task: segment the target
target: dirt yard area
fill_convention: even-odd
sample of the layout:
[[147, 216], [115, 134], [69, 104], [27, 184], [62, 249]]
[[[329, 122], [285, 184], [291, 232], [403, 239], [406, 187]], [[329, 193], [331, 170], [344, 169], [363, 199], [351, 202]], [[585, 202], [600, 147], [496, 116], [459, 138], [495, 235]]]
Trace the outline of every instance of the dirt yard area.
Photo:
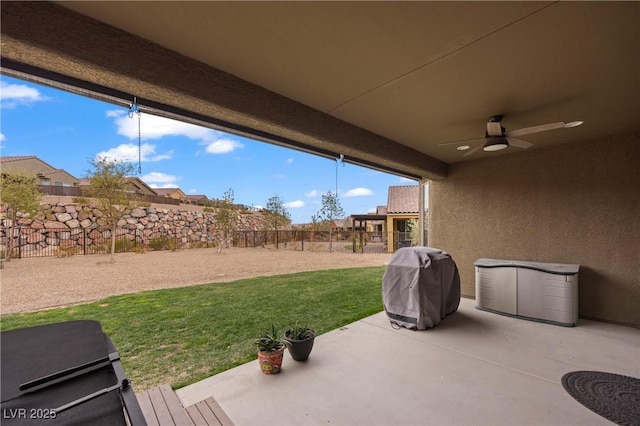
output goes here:
[[0, 272], [0, 310], [2, 314], [37, 310], [97, 300], [108, 296], [157, 289], [180, 287], [207, 283], [232, 281], [242, 278], [284, 274], [304, 271], [386, 265], [392, 254], [365, 254], [316, 252], [261, 248], [230, 248], [218, 254], [215, 249], [194, 249], [186, 250], [115, 254], [115, 264], [109, 264], [109, 255], [92, 255], [61, 258], [54, 257], [40, 258], [14, 259], [4, 265]]

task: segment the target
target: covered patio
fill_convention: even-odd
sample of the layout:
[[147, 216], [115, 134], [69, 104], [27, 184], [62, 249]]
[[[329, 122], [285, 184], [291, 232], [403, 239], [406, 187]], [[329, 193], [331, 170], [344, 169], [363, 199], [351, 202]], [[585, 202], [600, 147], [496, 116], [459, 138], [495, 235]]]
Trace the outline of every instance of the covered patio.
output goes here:
[[457, 260], [464, 296], [475, 297], [473, 262], [480, 257], [581, 265], [579, 307], [581, 317], [640, 327], [640, 244], [640, 168], [640, 122], [636, 111], [640, 95], [639, 76], [640, 2], [75, 2], [3, 2], [1, 74], [57, 87], [126, 107], [135, 101], [142, 112], [171, 118], [403, 176], [429, 187], [428, 207], [420, 190], [420, 219], [428, 219], [428, 240], [420, 243], [445, 250]]
[[[394, 331], [381, 313], [319, 337], [308, 364], [297, 364], [287, 358], [281, 375], [263, 376], [252, 362], [177, 391], [185, 407], [213, 395], [235, 424], [603, 424], [609, 423], [576, 402], [563, 390], [559, 379], [567, 371], [589, 369], [640, 377], [640, 269], [640, 121], [636, 110], [640, 96], [639, 76], [640, 2], [192, 2], [5, 2], [2, 7], [2, 74], [70, 90], [126, 107], [135, 97], [143, 112], [173, 118], [296, 149], [392, 173], [429, 184], [429, 245], [450, 252], [460, 269], [463, 298], [462, 309], [429, 332]], [[535, 323], [474, 310], [474, 261], [480, 257], [580, 264], [579, 323], [575, 329]], [[577, 120], [585, 125], [526, 134], [523, 141], [497, 152], [483, 148], [490, 129], [501, 133]], [[491, 120], [504, 115], [501, 126]]]
[[392, 328], [384, 313], [379, 313], [318, 337], [309, 360], [305, 363], [294, 362], [286, 353], [282, 372], [277, 375], [261, 375], [256, 360], [175, 391], [185, 407], [213, 396], [235, 425], [311, 425], [472, 424], [605, 425], [611, 423], [574, 400], [562, 387], [561, 378], [567, 371], [592, 370], [640, 377], [640, 332], [634, 328], [581, 319], [576, 327], [565, 327], [523, 320], [477, 310], [473, 299], [462, 299], [460, 309], [434, 328], [426, 331], [397, 330]]

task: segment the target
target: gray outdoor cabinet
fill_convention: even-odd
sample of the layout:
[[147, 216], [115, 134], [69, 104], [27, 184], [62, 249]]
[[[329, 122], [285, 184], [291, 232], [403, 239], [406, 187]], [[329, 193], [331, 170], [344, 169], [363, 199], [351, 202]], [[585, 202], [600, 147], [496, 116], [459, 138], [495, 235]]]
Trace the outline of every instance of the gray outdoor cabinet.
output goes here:
[[566, 326], [575, 326], [578, 318], [578, 273], [580, 265], [547, 263], [481, 258], [474, 263], [476, 283], [476, 308], [497, 313]]

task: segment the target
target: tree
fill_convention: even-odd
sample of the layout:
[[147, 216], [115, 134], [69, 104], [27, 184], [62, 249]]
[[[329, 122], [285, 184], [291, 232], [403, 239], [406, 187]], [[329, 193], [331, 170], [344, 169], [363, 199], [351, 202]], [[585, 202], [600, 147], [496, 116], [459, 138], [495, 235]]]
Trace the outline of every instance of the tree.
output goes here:
[[216, 233], [217, 249], [218, 254], [222, 252], [223, 247], [228, 247], [228, 243], [232, 236], [236, 225], [237, 213], [237, 209], [233, 202], [234, 202], [234, 193], [232, 187], [223, 194], [223, 199], [216, 202], [216, 207], [214, 215]]
[[322, 206], [317, 215], [320, 220], [327, 221], [329, 224], [329, 251], [332, 252], [332, 229], [331, 225], [334, 220], [342, 217], [344, 213], [337, 195], [330, 191], [322, 195]]
[[20, 174], [3, 174], [0, 174], [0, 202], [6, 205], [6, 210], [8, 222], [5, 223], [6, 233], [7, 262], [11, 259], [13, 248], [13, 236], [18, 213], [30, 215], [34, 215], [39, 207], [42, 194], [38, 190], [35, 178]]
[[88, 190], [89, 196], [95, 200], [96, 206], [102, 214], [102, 221], [110, 228], [111, 236], [110, 263], [114, 263], [114, 259], [117, 224], [122, 217], [127, 211], [136, 207], [141, 204], [134, 192], [128, 191], [129, 180], [128, 177], [134, 172], [134, 166], [130, 163], [105, 157], [99, 157], [89, 161], [92, 167], [87, 173], [90, 184]]
[[418, 219], [410, 219], [406, 221], [406, 228], [409, 233], [411, 238], [412, 246], [416, 246], [419, 245], [420, 241], [420, 234], [419, 223]]
[[263, 215], [265, 220], [265, 224], [269, 229], [278, 230], [282, 226], [290, 223], [291, 217], [284, 205], [283, 199], [276, 194], [268, 199], [263, 210]]

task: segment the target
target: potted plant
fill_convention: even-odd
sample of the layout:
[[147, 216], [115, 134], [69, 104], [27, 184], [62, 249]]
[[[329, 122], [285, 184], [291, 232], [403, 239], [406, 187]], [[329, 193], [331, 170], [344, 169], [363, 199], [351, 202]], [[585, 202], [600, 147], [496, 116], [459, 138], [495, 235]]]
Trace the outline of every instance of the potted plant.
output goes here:
[[291, 356], [295, 361], [306, 361], [313, 347], [314, 341], [316, 334], [315, 330], [312, 329], [305, 326], [297, 326], [292, 327], [286, 331], [284, 337]]
[[282, 363], [285, 344], [279, 337], [275, 328], [272, 324], [271, 332], [266, 332], [254, 340], [254, 343], [258, 350], [258, 358], [261, 371], [265, 374], [274, 374], [280, 372]]

